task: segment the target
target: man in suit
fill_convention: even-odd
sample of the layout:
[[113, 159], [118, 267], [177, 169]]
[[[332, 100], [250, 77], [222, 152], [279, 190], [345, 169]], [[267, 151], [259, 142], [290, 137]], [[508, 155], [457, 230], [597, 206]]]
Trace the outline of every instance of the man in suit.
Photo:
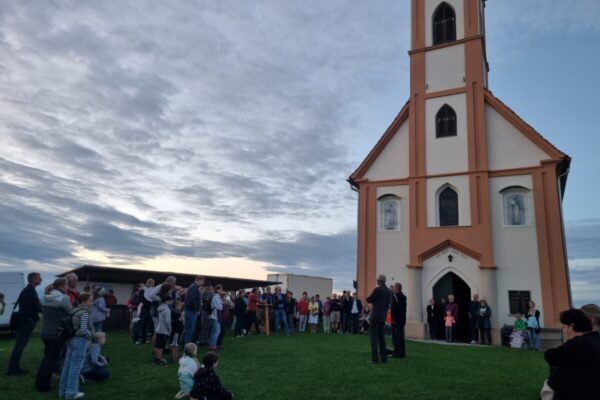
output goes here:
[[350, 325], [352, 334], [358, 334], [358, 329], [360, 314], [362, 311], [362, 302], [358, 299], [356, 291], [352, 297], [350, 303], [350, 307], [349, 317], [351, 322]]
[[398, 282], [394, 284], [394, 293], [392, 297], [391, 309], [392, 331], [392, 337], [394, 349], [393, 356], [395, 358], [405, 358], [405, 335], [406, 313], [406, 297], [402, 292], [402, 285]]
[[370, 322], [370, 336], [371, 350], [372, 354], [370, 363], [374, 364], [387, 362], [387, 350], [384, 333], [386, 316], [389, 308], [392, 295], [391, 291], [387, 288], [385, 275], [380, 275], [377, 279], [377, 286], [367, 299], [368, 303], [372, 304]]
[[20, 361], [22, 353], [26, 346], [41, 312], [41, 304], [38, 296], [35, 287], [40, 285], [42, 281], [41, 274], [33, 272], [27, 275], [28, 284], [21, 292], [17, 300], [18, 306], [18, 319], [16, 329], [16, 340], [11, 355], [8, 368], [7, 375], [21, 375], [29, 372], [20, 368]]

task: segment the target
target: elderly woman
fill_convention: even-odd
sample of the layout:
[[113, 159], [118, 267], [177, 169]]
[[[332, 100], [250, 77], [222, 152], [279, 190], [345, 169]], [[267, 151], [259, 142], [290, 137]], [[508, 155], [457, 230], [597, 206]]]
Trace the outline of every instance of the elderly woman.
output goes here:
[[550, 375], [547, 382], [547, 386], [554, 391], [554, 398], [563, 400], [568, 399], [598, 399], [597, 379], [600, 375], [600, 337], [592, 331], [592, 324], [590, 319], [583, 311], [576, 309], [564, 310], [560, 315], [564, 335], [567, 340], [563, 345], [546, 351], [545, 358], [550, 367]]

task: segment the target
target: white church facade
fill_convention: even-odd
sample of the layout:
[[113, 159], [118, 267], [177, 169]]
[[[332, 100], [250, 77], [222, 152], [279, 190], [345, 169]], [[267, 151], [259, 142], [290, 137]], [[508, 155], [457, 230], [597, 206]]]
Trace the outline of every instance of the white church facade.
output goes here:
[[488, 66], [485, 47], [484, 0], [412, 0], [412, 23], [410, 59], [410, 98], [367, 157], [350, 177], [349, 182], [359, 192], [358, 211], [357, 287], [361, 297], [365, 298], [374, 286], [377, 274], [386, 274], [389, 283], [401, 282], [408, 299], [407, 320], [407, 337], [425, 336], [426, 306], [432, 297], [437, 301], [453, 292], [464, 312], [469, 298], [476, 293], [488, 302], [493, 311], [493, 325], [495, 329], [514, 322], [514, 314], [525, 311], [528, 300], [534, 300], [542, 312], [542, 326], [559, 327], [558, 313], [571, 305], [561, 206], [570, 160], [568, 156], [556, 148], [491, 93], [487, 86]]

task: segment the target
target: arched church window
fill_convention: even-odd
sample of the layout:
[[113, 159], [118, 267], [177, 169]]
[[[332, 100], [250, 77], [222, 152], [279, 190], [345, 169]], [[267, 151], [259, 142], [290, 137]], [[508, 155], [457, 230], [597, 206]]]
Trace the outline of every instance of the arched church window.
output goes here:
[[436, 115], [436, 138], [455, 136], [457, 135], [457, 118], [456, 113], [453, 108], [448, 105], [449, 104], [444, 104], [439, 110]]
[[531, 215], [529, 203], [529, 189], [519, 186], [512, 186], [506, 188], [501, 191], [503, 208], [503, 222], [505, 226], [522, 226], [530, 224]]
[[433, 13], [433, 43], [434, 45], [456, 40], [456, 18], [454, 9], [446, 2], [441, 2]]
[[459, 222], [458, 197], [457, 192], [450, 187], [445, 187], [439, 194], [438, 200], [439, 214], [439, 226], [458, 226]]
[[378, 198], [379, 212], [379, 230], [386, 231], [395, 231], [400, 230], [400, 197], [393, 195], [384, 195]]

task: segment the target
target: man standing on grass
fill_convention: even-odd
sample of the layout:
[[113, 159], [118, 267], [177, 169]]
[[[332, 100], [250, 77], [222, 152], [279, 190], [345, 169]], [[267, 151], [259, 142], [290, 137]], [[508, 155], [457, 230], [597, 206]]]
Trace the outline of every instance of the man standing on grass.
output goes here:
[[204, 277], [200, 276], [197, 276], [194, 281], [189, 287], [185, 296], [184, 311], [185, 329], [184, 344], [192, 342], [194, 332], [198, 315], [201, 311], [201, 296], [204, 290], [203, 286], [204, 284]]
[[39, 318], [39, 314], [41, 311], [41, 304], [35, 288], [41, 284], [42, 280], [40, 273], [32, 272], [27, 275], [28, 284], [21, 292], [16, 303], [18, 309], [16, 327], [16, 340], [11, 355], [8, 368], [7, 375], [21, 375], [28, 372], [20, 367], [20, 361], [22, 353], [28, 343], [30, 337]]
[[402, 286], [398, 281], [394, 285], [394, 293], [392, 299], [391, 308], [392, 330], [392, 336], [394, 351], [392, 358], [405, 358], [405, 335], [406, 313], [406, 297], [402, 292]]
[[384, 333], [386, 316], [389, 308], [392, 295], [390, 290], [386, 286], [386, 275], [380, 275], [377, 279], [377, 286], [366, 300], [372, 305], [370, 320], [370, 330], [371, 356], [371, 364], [383, 363], [387, 362], [387, 350]]

